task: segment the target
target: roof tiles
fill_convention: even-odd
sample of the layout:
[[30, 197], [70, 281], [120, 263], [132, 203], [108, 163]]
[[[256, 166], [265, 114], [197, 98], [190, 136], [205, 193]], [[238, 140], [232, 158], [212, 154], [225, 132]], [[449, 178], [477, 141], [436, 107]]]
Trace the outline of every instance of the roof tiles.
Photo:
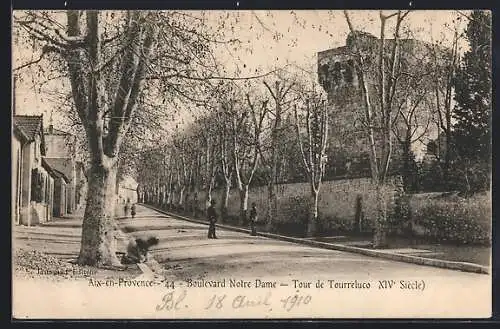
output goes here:
[[13, 119], [14, 126], [18, 129], [27, 137], [29, 141], [33, 141], [36, 135], [41, 133], [42, 127], [42, 121], [43, 117], [40, 116], [15, 115]]

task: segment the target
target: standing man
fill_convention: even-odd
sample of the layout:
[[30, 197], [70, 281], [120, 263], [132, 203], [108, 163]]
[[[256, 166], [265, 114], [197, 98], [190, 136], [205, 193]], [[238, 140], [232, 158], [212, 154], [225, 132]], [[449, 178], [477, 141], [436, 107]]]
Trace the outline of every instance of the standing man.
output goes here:
[[134, 218], [136, 214], [136, 204], [134, 204], [136, 203], [132, 204], [131, 209], [131, 214], [132, 218]]
[[256, 230], [257, 218], [257, 214], [256, 203], [254, 202], [253, 201], [252, 206], [250, 213], [250, 217], [251, 233], [252, 236], [256, 236], [257, 234]]
[[127, 199], [127, 202], [125, 203], [124, 210], [125, 217], [128, 217], [128, 212], [130, 208], [130, 199]]
[[217, 220], [217, 215], [215, 207], [216, 202], [214, 201], [216, 200], [212, 200], [210, 206], [207, 210], [207, 214], [209, 222], [208, 238], [211, 239], [217, 239], [215, 232], [216, 227], [215, 224]]

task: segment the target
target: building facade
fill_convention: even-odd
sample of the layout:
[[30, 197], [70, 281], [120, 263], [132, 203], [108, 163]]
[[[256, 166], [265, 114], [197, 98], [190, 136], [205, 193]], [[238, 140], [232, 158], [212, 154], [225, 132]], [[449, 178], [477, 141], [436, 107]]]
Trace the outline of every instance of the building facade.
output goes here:
[[[84, 168], [81, 162], [76, 161], [75, 156], [75, 150], [76, 140], [75, 136], [67, 132], [54, 128], [51, 123], [45, 131], [46, 159], [50, 166], [58, 172], [61, 179], [58, 184], [65, 187], [65, 192], [57, 195], [61, 197], [64, 195], [66, 199], [64, 203], [65, 207], [64, 211], [59, 211], [59, 213], [69, 214], [73, 213], [85, 203], [86, 185], [86, 181], [84, 173]], [[57, 203], [62, 206], [62, 201]]]
[[117, 203], [125, 203], [128, 199], [132, 203], [138, 203], [138, 185], [136, 181], [131, 177], [126, 176], [117, 183], [116, 194], [117, 192]]
[[50, 168], [42, 161], [45, 154], [45, 144], [43, 130], [43, 116], [17, 116], [13, 116], [12, 147], [12, 215], [14, 224], [31, 225], [46, 222], [51, 220], [53, 211], [52, 207], [54, 184], [54, 180], [50, 173]]

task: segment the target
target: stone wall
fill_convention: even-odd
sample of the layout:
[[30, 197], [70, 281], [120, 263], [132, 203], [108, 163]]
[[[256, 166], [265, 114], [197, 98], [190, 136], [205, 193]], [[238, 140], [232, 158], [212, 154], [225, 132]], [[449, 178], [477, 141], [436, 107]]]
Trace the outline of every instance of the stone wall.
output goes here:
[[[364, 217], [370, 221], [375, 219], [376, 212], [375, 187], [369, 178], [357, 178], [353, 179], [336, 180], [323, 182], [320, 193], [318, 207], [320, 218], [329, 219], [333, 220], [338, 219], [345, 221], [354, 221], [356, 212], [356, 203], [358, 196], [362, 197]], [[281, 184], [277, 186], [278, 210], [278, 217], [276, 221], [284, 222], [289, 221], [299, 221], [303, 219], [298, 217], [307, 216], [309, 204], [310, 192], [310, 185], [307, 183], [296, 183], [292, 184]], [[266, 185], [250, 189], [248, 204], [250, 209], [251, 202], [255, 202], [259, 211], [261, 219], [265, 216], [267, 209], [267, 200], [268, 194]], [[228, 212], [229, 216], [238, 216], [239, 212], [240, 202], [239, 194], [237, 189], [232, 189], [230, 194], [228, 206]], [[217, 190], [212, 194], [219, 207], [222, 199], [222, 190]], [[391, 194], [393, 190], [392, 184], [388, 184], [387, 187]], [[204, 201], [200, 200], [199, 207], [203, 207]]]

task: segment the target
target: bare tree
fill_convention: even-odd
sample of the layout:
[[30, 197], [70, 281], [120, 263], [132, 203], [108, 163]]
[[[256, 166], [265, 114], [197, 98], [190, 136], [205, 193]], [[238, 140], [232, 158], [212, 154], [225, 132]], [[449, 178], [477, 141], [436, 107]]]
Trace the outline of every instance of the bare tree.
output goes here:
[[397, 108], [398, 112], [398, 124], [393, 124], [393, 130], [395, 138], [402, 147], [402, 163], [402, 168], [401, 172], [403, 179], [403, 187], [406, 192], [411, 190], [413, 181], [412, 172], [412, 166], [413, 156], [412, 145], [417, 142], [423, 141], [423, 137], [427, 134], [432, 117], [428, 112], [422, 110], [422, 106], [429, 106], [429, 99], [426, 98], [427, 92], [421, 91], [424, 93], [414, 98], [409, 97], [402, 101]]
[[[142, 88], [145, 71], [156, 36], [154, 24], [147, 24], [143, 12], [127, 13], [127, 26], [125, 34], [128, 42], [133, 46], [127, 48], [121, 60], [121, 74], [116, 94], [109, 110], [112, 114], [105, 134], [105, 114], [108, 110], [108, 97], [102, 70], [103, 62], [101, 49], [102, 45], [99, 14], [95, 11], [87, 11], [86, 16], [86, 33], [82, 32], [81, 23], [82, 13], [75, 11], [67, 11], [67, 34], [70, 40], [86, 40], [84, 45], [66, 50], [65, 58], [67, 62], [76, 109], [85, 128], [91, 154], [91, 161], [88, 196], [82, 232], [82, 244], [78, 262], [82, 264], [97, 265], [104, 264], [117, 265], [119, 262], [113, 249], [113, 227], [114, 191], [116, 176], [117, 157], [122, 139], [130, 124], [131, 117], [137, 106], [137, 100]], [[90, 73], [86, 72], [83, 62], [89, 62]]]
[[403, 187], [406, 193], [416, 187], [415, 184], [416, 167], [415, 169], [413, 146], [418, 142], [423, 144], [428, 135], [433, 118], [432, 104], [434, 99], [432, 88], [434, 76], [436, 73], [435, 65], [429, 59], [431, 54], [434, 50], [434, 46], [422, 43], [420, 47], [416, 50], [414, 45], [401, 48], [399, 68], [395, 75], [398, 82], [398, 87], [395, 91], [393, 99], [393, 105], [395, 113], [392, 124], [392, 129], [396, 140], [401, 147], [402, 153], [402, 163], [400, 167], [400, 173], [403, 179]]
[[269, 149], [269, 157], [265, 156], [261, 145], [261, 156], [263, 164], [268, 168], [268, 204], [266, 217], [267, 223], [267, 229], [271, 228], [273, 219], [277, 218], [277, 201], [276, 186], [277, 182], [280, 156], [281, 146], [281, 136], [283, 119], [283, 115], [286, 110], [289, 103], [287, 96], [294, 85], [294, 81], [281, 81], [277, 80], [272, 88], [265, 80], [264, 84], [272, 98], [274, 102], [274, 110], [270, 109], [269, 113], [272, 117], [271, 122], [271, 135]]
[[[433, 47], [432, 58], [435, 70], [434, 78], [431, 84], [433, 88], [435, 99], [435, 112], [436, 122], [439, 133], [435, 155], [437, 159], [442, 166], [443, 171], [444, 181], [447, 182], [449, 178], [452, 148], [452, 119], [453, 103], [452, 105], [454, 80], [459, 64], [459, 59], [458, 44], [460, 36], [456, 27], [455, 29], [450, 51], [443, 51], [443, 47], [436, 45]], [[444, 136], [444, 145], [442, 145], [442, 141], [441, 136]]]
[[178, 198], [177, 205], [178, 209], [182, 210], [186, 210], [186, 202], [189, 196], [190, 188], [192, 184], [194, 169], [194, 164], [192, 160], [194, 153], [193, 147], [190, 140], [188, 135], [180, 135], [174, 141], [174, 145], [177, 152], [176, 155], [176, 170], [178, 177]]
[[231, 143], [230, 139], [231, 133], [230, 129], [226, 123], [230, 121], [225, 115], [226, 111], [220, 110], [217, 112], [219, 116], [215, 123], [218, 132], [217, 143], [219, 150], [220, 174], [221, 172], [224, 182], [224, 187], [222, 199], [220, 203], [222, 221], [227, 217], [228, 209], [228, 205], [234, 170], [233, 160], [231, 154]]
[[197, 140], [197, 148], [199, 165], [196, 171], [199, 178], [198, 184], [204, 189], [205, 197], [205, 211], [213, 199], [212, 193], [215, 187], [215, 183], [218, 171], [221, 169], [221, 137], [228, 128], [222, 121], [224, 117], [223, 112], [218, 109], [216, 105], [207, 104], [207, 111], [198, 116], [193, 124], [193, 138]]
[[[377, 75], [376, 84], [378, 107], [373, 106], [372, 99], [372, 92], [367, 74], [368, 65], [365, 61], [366, 56], [363, 52], [359, 34], [353, 27], [347, 11], [343, 11], [353, 39], [354, 64], [364, 102], [365, 126], [369, 142], [371, 175], [376, 187], [378, 214], [375, 224], [374, 247], [384, 247], [387, 243], [387, 206], [384, 194], [384, 186], [388, 172], [392, 153], [392, 146], [393, 102], [397, 85], [396, 74], [399, 63], [400, 39], [399, 33], [402, 22], [409, 12], [398, 11], [389, 15], [385, 15], [380, 10], [380, 38], [376, 47], [378, 62], [376, 68]], [[396, 18], [394, 37], [389, 55], [387, 53], [385, 30], [387, 20], [394, 17]], [[380, 132], [380, 144], [376, 140], [376, 130]], [[380, 118], [380, 122], [376, 123], [376, 118]], [[388, 67], [386, 61], [389, 56]], [[373, 111], [377, 111], [376, 116]]]
[[[306, 232], [306, 236], [313, 236], [316, 231], [316, 225], [318, 218], [318, 202], [321, 185], [325, 170], [329, 120], [328, 108], [325, 99], [313, 92], [305, 95], [304, 104], [304, 108], [302, 109], [304, 120], [300, 120], [299, 112], [295, 106], [294, 110], [296, 135], [302, 158], [303, 165], [309, 181], [311, 194], [310, 213], [308, 220]], [[302, 131], [305, 127], [305, 142], [303, 138], [304, 133]]]
[[267, 100], [262, 100], [259, 105], [252, 101], [249, 94], [245, 95], [248, 108], [242, 105], [243, 107], [241, 115], [233, 115], [231, 123], [231, 128], [232, 151], [236, 183], [240, 194], [240, 219], [242, 223], [246, 223], [247, 217], [249, 187], [258, 164], [260, 139], [263, 123], [267, 110]]

